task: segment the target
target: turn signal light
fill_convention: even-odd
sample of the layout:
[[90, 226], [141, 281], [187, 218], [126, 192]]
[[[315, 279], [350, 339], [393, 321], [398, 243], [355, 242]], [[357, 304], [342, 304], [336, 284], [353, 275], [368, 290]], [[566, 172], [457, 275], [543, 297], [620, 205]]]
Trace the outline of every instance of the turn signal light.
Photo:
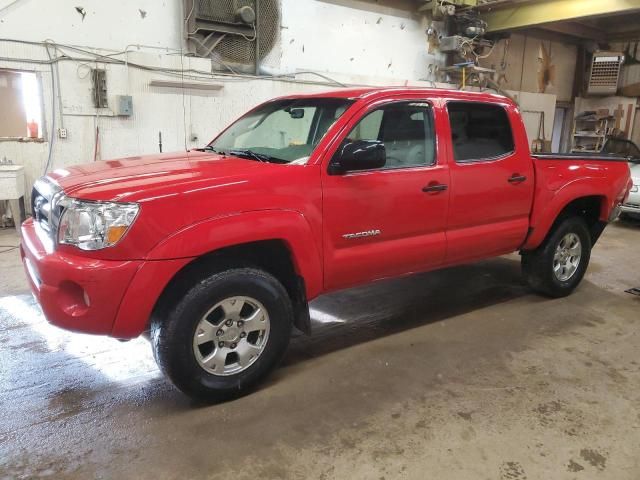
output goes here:
[[129, 226], [123, 225], [119, 225], [117, 226], [113, 226], [108, 228], [106, 234], [106, 239], [108, 244], [114, 244], [118, 242], [122, 238], [126, 232]]

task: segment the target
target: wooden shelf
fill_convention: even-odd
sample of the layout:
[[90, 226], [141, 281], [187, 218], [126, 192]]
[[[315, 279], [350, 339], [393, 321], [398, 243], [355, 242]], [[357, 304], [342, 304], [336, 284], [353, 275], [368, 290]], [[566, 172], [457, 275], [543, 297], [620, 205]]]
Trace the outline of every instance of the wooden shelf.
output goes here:
[[[570, 151], [578, 153], [582, 152], [587, 153], [596, 153], [600, 152], [606, 140], [607, 135], [609, 131], [609, 118], [595, 119], [574, 118], [572, 137], [572, 147]], [[587, 123], [590, 128], [583, 124]], [[590, 148], [579, 148], [582, 146]], [[577, 125], [581, 125], [579, 129]]]

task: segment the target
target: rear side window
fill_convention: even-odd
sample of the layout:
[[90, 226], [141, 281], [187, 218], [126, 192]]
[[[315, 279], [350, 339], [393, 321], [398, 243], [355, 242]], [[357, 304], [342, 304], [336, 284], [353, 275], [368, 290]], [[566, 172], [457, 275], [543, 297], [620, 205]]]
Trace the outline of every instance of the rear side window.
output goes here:
[[514, 146], [512, 131], [506, 111], [500, 106], [489, 104], [465, 102], [452, 102], [447, 104], [451, 128], [455, 162], [464, 162], [488, 160], [513, 152]]

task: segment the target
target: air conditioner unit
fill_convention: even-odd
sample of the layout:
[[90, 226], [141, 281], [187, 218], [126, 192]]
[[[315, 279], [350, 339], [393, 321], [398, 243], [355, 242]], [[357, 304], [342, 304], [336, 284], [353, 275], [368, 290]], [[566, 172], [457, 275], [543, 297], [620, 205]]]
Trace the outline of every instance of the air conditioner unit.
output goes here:
[[621, 69], [624, 59], [624, 55], [619, 52], [597, 52], [593, 54], [591, 69], [586, 93], [594, 95], [615, 95], [617, 91]]
[[277, 42], [280, 28], [280, 0], [185, 0], [185, 10], [187, 14], [187, 23], [188, 39], [192, 40], [197, 54], [209, 56], [223, 63], [230, 63], [238, 65], [253, 65], [257, 58], [262, 59], [271, 51]]

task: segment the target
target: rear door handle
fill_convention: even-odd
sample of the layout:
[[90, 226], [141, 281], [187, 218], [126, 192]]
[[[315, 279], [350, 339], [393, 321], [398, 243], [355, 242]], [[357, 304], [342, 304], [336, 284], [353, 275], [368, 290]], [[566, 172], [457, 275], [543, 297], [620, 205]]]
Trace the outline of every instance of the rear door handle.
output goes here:
[[422, 188], [422, 191], [428, 193], [445, 191], [449, 187], [445, 184], [432, 183]]
[[508, 180], [509, 183], [520, 183], [526, 181], [527, 177], [522, 175], [514, 174]]

